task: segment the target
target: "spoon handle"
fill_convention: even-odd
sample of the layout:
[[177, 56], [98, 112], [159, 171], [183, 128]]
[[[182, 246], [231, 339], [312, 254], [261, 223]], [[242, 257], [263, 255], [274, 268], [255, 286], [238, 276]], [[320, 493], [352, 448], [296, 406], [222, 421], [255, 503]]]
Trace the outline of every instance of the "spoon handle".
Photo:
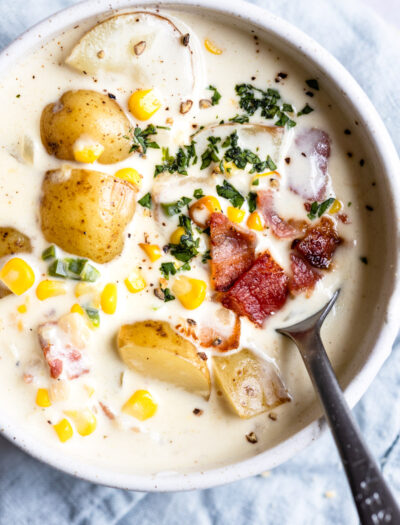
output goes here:
[[329, 424], [342, 460], [362, 525], [400, 524], [400, 510], [394, 497], [385, 481], [377, 464], [364, 442], [354, 418], [348, 406], [331, 365], [318, 331], [293, 334], [293, 335], [314, 385], [320, 396], [324, 409], [326, 418]]

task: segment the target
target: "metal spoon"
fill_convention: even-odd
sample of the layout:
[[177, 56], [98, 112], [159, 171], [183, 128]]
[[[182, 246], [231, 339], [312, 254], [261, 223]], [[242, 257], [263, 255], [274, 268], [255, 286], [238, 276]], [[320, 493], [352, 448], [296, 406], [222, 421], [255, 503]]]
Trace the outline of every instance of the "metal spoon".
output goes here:
[[276, 331], [288, 337], [297, 345], [324, 409], [325, 414], [340, 454], [362, 525], [376, 525], [383, 524], [400, 525], [400, 510], [396, 501], [384, 479], [376, 462], [364, 442], [354, 418], [346, 402], [321, 340], [320, 331], [323, 322], [333, 306], [341, 290], [337, 290], [329, 302], [319, 311], [303, 321], [292, 326], [281, 328]]

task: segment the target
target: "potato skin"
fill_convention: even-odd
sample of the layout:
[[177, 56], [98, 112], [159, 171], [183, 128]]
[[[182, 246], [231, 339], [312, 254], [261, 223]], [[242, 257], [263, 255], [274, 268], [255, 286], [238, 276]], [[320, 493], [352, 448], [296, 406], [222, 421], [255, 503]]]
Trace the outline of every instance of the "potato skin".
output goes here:
[[119, 355], [126, 365], [139, 373], [151, 376], [163, 381], [167, 381], [198, 395], [202, 395], [205, 399], [209, 398], [211, 385], [210, 376], [206, 362], [201, 359], [194, 345], [173, 330], [169, 323], [162, 321], [149, 320], [121, 326], [118, 336], [118, 347]]
[[131, 141], [124, 137], [130, 136], [131, 125], [125, 114], [116, 101], [101, 93], [90, 90], [79, 90], [77, 91], [68, 91], [63, 94], [58, 102], [47, 105], [42, 112], [40, 126], [42, 143], [49, 154], [63, 160], [74, 160], [73, 145], [82, 135], [87, 136], [104, 146], [104, 151], [97, 161], [103, 164], [112, 164], [126, 159], [130, 154]]
[[[31, 241], [26, 235], [12, 227], [0, 227], [0, 259], [5, 256], [23, 252], [28, 253], [32, 251]], [[12, 294], [12, 292], [0, 282], [0, 299], [4, 297]]]
[[42, 186], [42, 196], [40, 206], [41, 227], [47, 242], [56, 244], [67, 252], [83, 257], [87, 257], [98, 263], [107, 263], [121, 253], [124, 243], [124, 231], [134, 214], [136, 203], [136, 188], [127, 181], [96, 171], [80, 169], [75, 169], [65, 166], [61, 169], [49, 171], [45, 174]]

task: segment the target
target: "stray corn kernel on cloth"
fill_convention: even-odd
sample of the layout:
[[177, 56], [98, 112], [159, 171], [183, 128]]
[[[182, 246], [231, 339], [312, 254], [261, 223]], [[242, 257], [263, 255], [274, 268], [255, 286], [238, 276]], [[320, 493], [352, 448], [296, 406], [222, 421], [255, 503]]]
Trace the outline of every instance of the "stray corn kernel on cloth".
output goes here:
[[[185, 525], [189, 523], [197, 525], [356, 525], [358, 521], [347, 484], [332, 438], [328, 434], [288, 462], [268, 473], [215, 489], [171, 494], [136, 493], [99, 486], [73, 478], [36, 461], [0, 437], [0, 525]], [[302, 0], [257, 0], [258, 4], [293, 23], [323, 45], [349, 70], [371, 98], [385, 122], [398, 148], [400, 144], [399, 110], [400, 104], [400, 35], [357, 0]], [[370, 447], [381, 463], [386, 477], [400, 498], [400, 338], [392, 354], [355, 410], [358, 421]], [[74, 4], [74, 0], [34, 0], [0, 0], [0, 47], [4, 47], [32, 24], [62, 8]]]

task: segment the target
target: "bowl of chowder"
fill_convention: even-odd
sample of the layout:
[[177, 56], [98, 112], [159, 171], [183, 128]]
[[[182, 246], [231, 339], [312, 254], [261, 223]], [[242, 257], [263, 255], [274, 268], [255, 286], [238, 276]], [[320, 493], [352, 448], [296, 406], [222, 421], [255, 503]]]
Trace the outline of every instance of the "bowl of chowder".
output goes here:
[[390, 352], [397, 326], [394, 314], [398, 301], [398, 157], [380, 118], [360, 88], [338, 62], [304, 34], [262, 9], [240, 2], [134, 2], [86, 1], [55, 15], [27, 32], [0, 55], [0, 100], [6, 117], [0, 131], [0, 385], [0, 426], [3, 434], [33, 456], [69, 473], [99, 483], [136, 490], [180, 490], [209, 487], [253, 475], [282, 463], [320, 436], [324, 426], [312, 386], [296, 348], [274, 330], [302, 319], [319, 309], [339, 287], [341, 294], [321, 334], [350, 406], [362, 396]]

